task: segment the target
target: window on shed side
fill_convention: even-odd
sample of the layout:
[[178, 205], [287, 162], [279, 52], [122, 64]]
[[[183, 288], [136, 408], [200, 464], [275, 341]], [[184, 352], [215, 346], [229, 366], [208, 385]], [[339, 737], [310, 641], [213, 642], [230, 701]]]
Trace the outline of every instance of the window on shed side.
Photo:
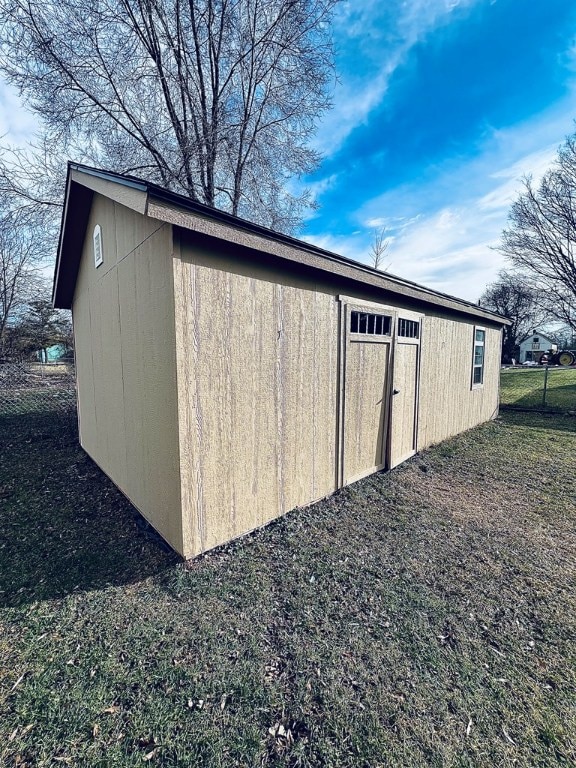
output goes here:
[[96, 268], [100, 266], [103, 262], [103, 252], [102, 237], [100, 225], [97, 224], [94, 228], [93, 235], [93, 242], [94, 264]]
[[472, 365], [472, 387], [483, 385], [484, 373], [485, 345], [485, 329], [477, 327], [474, 327], [474, 334], [473, 360]]

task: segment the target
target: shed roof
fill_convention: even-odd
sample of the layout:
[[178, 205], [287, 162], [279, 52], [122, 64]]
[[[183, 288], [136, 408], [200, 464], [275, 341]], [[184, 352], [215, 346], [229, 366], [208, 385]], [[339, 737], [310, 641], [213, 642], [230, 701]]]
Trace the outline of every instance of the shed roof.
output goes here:
[[69, 163], [59, 243], [54, 277], [53, 302], [55, 307], [66, 309], [71, 307], [93, 195], [99, 193], [144, 215], [247, 248], [273, 255], [291, 262], [341, 276], [345, 279], [401, 296], [404, 300], [414, 300], [502, 325], [510, 324], [507, 319], [464, 300], [428, 288], [341, 256], [195, 201], [157, 185], [131, 176], [93, 168], [75, 163]]

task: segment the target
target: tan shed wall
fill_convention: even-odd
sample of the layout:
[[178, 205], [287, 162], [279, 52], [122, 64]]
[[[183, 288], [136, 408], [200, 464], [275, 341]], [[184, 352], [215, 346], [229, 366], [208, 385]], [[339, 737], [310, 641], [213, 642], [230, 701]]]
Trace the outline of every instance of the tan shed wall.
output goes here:
[[238, 264], [198, 248], [182, 245], [182, 258], [175, 261], [175, 284], [177, 332], [183, 498], [187, 554], [196, 554], [258, 527], [298, 506], [307, 504], [336, 490], [336, 451], [338, 364], [338, 305], [332, 296], [317, 290], [314, 286], [263, 267], [243, 265], [243, 274], [238, 274]]
[[[127, 209], [119, 203], [95, 193], [73, 304], [79, 395], [80, 432], [83, 447], [175, 549], [188, 558], [256, 528], [294, 508], [331, 494], [338, 486], [339, 405], [341, 336], [339, 295], [374, 302], [374, 293], [333, 276], [307, 272], [305, 277], [242, 252], [222, 253], [218, 244], [194, 244], [194, 235], [182, 231], [166, 224]], [[425, 315], [422, 336], [417, 448], [421, 449], [489, 419], [497, 412], [501, 330], [486, 327], [485, 386], [471, 389], [471, 374], [474, 321], [446, 317], [439, 312]], [[94, 269], [91, 232], [97, 222], [103, 230], [104, 265]], [[404, 310], [420, 309], [404, 298]], [[386, 294], [381, 303], [398, 305]]]
[[[83, 447], [149, 521], [178, 552], [183, 552], [182, 522], [180, 492], [172, 251], [172, 226], [144, 217], [96, 193], [90, 215], [73, 304], [73, 313], [79, 400], [80, 441]], [[102, 228], [104, 263], [96, 269], [93, 257], [92, 234], [96, 223]]]
[[[338, 406], [340, 329], [338, 296], [343, 286], [299, 277], [266, 265], [252, 263], [240, 253], [225, 256], [208, 245], [195, 245], [190, 236], [175, 230], [183, 238], [174, 263], [177, 352], [185, 555], [192, 556], [256, 528], [298, 506], [305, 505], [337, 489]], [[484, 388], [471, 390], [473, 322], [426, 315], [422, 345], [418, 448], [426, 446], [494, 417], [497, 408], [500, 347], [500, 331], [487, 328]], [[347, 295], [366, 298], [362, 291], [352, 294], [348, 284]]]
[[[501, 331], [473, 321], [455, 320], [433, 315], [425, 315], [421, 347], [420, 398], [418, 440], [418, 450], [422, 449], [491, 419], [497, 415], [499, 402], [499, 387], [501, 344]], [[473, 389], [471, 385], [474, 330], [476, 326], [486, 329], [484, 376], [484, 385]]]

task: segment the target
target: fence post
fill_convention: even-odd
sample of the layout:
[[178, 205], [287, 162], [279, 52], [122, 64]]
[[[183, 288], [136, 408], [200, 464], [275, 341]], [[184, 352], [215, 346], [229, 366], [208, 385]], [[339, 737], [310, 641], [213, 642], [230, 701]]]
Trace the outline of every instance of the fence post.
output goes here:
[[544, 374], [544, 384], [543, 391], [542, 406], [546, 408], [546, 403], [547, 387], [548, 377], [549, 367], [547, 364], [544, 368], [545, 373]]

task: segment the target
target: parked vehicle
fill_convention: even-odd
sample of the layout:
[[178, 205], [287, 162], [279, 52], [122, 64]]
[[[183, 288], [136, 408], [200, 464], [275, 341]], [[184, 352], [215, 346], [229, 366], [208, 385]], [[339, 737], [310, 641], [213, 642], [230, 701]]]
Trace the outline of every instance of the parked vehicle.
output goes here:
[[550, 352], [546, 352], [541, 355], [538, 361], [540, 365], [559, 365], [565, 367], [573, 366], [576, 362], [576, 351], [570, 350], [562, 350], [555, 353]]

